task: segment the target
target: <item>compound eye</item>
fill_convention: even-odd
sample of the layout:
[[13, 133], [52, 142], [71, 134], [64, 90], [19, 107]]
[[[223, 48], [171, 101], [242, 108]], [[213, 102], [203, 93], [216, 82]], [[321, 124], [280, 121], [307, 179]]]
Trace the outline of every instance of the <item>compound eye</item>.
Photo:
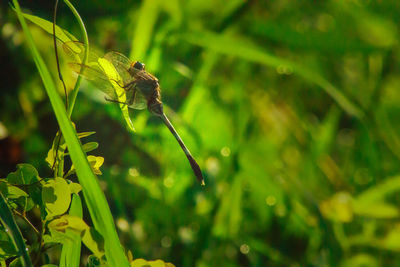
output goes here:
[[145, 68], [145, 64], [142, 63], [138, 61], [136, 61], [133, 66], [134, 68], [140, 70], [144, 70]]

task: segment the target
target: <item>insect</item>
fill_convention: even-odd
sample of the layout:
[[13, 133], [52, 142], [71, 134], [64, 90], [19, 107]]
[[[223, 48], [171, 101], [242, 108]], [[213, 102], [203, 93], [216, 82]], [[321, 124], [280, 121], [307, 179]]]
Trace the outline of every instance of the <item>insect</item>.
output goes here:
[[[84, 65], [80, 61], [83, 56], [84, 47], [82, 43], [78, 42], [68, 42], [63, 44], [63, 48], [68, 57], [74, 61], [68, 64], [72, 70], [83, 77], [107, 95], [106, 100], [115, 103], [125, 104], [131, 108], [140, 110], [147, 108], [153, 114], [161, 119], [176, 139], [185, 154], [198, 181], [203, 185], [205, 185], [201, 170], [199, 166], [165, 114], [163, 110], [163, 104], [161, 100], [161, 91], [158, 79], [154, 76], [145, 70], [145, 64], [138, 61], [132, 61], [122, 54], [114, 51], [106, 53], [102, 58], [93, 52], [89, 54], [88, 64]], [[122, 88], [126, 96], [126, 102], [121, 102], [116, 92], [115, 86]], [[104, 68], [111, 63], [116, 72], [116, 77], [111, 77]]]

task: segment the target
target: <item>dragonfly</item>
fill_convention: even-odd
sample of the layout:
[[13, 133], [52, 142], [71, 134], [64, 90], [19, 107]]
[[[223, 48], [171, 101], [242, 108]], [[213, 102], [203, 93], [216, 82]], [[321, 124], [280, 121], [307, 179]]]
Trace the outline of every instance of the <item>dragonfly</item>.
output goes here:
[[[101, 58], [96, 52], [90, 52], [87, 65], [82, 63], [84, 47], [83, 43], [73, 41], [64, 43], [63, 48], [68, 58], [73, 60], [67, 64], [74, 72], [81, 76], [108, 96], [104, 97], [108, 101], [122, 104], [126, 104], [130, 108], [141, 110], [147, 108], [152, 114], [160, 118], [175, 138], [185, 154], [196, 177], [201, 185], [205, 185], [204, 179], [200, 168], [198, 164], [164, 112], [159, 81], [155, 76], [145, 70], [145, 64], [138, 61], [132, 61], [121, 53], [113, 51], [107, 53]], [[117, 73], [116, 77], [110, 77], [104, 67], [104, 63], [111, 64]], [[125, 95], [126, 102], [121, 102], [116, 92], [115, 86], [122, 88]]]

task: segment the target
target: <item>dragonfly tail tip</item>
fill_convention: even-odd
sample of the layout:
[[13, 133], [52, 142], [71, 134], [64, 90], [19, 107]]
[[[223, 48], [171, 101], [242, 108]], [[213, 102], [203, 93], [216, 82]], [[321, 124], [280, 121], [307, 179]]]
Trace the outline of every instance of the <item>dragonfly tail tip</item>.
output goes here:
[[187, 154], [187, 156], [189, 160], [190, 164], [195, 175], [202, 186], [205, 186], [205, 184], [203, 176], [201, 170], [199, 166], [192, 156], [189, 154]]

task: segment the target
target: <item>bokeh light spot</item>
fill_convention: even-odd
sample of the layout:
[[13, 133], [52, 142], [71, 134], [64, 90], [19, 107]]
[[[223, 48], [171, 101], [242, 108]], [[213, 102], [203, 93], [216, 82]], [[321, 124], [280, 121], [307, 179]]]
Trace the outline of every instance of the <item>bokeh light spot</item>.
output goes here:
[[250, 250], [250, 247], [246, 244], [242, 244], [240, 247], [240, 252], [243, 254], [248, 254]]
[[139, 170], [138, 172], [137, 168], [130, 168], [129, 171], [129, 175], [133, 177], [136, 177], [140, 175]]
[[226, 146], [222, 148], [220, 152], [222, 156], [226, 157], [230, 156], [231, 152], [230, 148]]
[[169, 177], [165, 178], [163, 183], [165, 187], [170, 188], [173, 186], [175, 181], [173, 177], [171, 176], [167, 176]]
[[125, 232], [127, 232], [129, 228], [129, 224], [127, 220], [123, 218], [118, 218], [117, 221], [117, 225], [119, 229]]
[[275, 197], [276, 196], [270, 195], [265, 199], [267, 205], [270, 206], [274, 206], [276, 203], [277, 201]]
[[220, 165], [218, 159], [214, 157], [209, 157], [206, 161], [206, 166], [207, 172], [215, 176], [219, 173], [220, 169]]
[[171, 237], [167, 236], [164, 236], [161, 240], [161, 246], [165, 248], [167, 248], [171, 247], [172, 243], [172, 241]]

